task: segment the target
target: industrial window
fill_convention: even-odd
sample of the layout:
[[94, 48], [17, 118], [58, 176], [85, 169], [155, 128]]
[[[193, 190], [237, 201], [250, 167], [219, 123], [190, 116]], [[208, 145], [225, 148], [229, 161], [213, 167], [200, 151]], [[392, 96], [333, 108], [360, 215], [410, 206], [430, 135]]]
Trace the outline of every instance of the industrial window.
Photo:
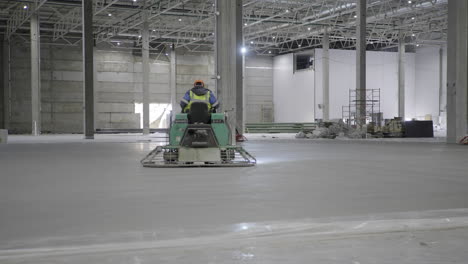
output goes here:
[[295, 54], [294, 57], [294, 72], [302, 70], [313, 70], [314, 68], [314, 54], [312, 53], [305, 53], [303, 54]]

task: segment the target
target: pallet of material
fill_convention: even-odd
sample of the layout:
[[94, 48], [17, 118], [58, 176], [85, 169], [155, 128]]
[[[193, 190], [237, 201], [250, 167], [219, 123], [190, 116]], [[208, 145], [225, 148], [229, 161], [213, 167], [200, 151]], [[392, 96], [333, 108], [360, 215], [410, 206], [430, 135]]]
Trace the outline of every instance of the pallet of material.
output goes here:
[[247, 123], [245, 128], [246, 133], [297, 133], [301, 131], [305, 132], [309, 131], [313, 131], [316, 127], [316, 123]]

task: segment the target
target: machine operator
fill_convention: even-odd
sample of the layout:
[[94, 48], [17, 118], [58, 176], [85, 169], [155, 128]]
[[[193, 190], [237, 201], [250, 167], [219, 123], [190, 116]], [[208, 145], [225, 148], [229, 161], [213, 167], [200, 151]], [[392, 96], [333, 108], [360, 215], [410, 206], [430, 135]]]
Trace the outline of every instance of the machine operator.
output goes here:
[[219, 103], [216, 98], [212, 91], [206, 88], [204, 82], [201, 80], [196, 80], [194, 83], [194, 87], [187, 91], [184, 96], [180, 102], [180, 105], [182, 109], [182, 112], [186, 113], [189, 112], [192, 102], [200, 101], [207, 103], [209, 112], [215, 112], [219, 105]]

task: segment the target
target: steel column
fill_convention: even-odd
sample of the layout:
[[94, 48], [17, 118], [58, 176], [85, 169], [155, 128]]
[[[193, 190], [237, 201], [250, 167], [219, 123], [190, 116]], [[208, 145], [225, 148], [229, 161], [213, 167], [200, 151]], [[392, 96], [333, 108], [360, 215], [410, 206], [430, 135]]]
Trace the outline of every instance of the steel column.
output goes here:
[[468, 71], [467, 67], [468, 53], [468, 42], [467, 38], [468, 32], [468, 3], [464, 0], [452, 0], [448, 2], [448, 35], [447, 58], [447, 142], [452, 143], [456, 143], [467, 134], [468, 103]]
[[11, 79], [11, 68], [10, 64], [11, 60], [10, 49], [10, 44], [8, 40], [4, 40], [3, 49], [1, 52], [3, 53], [3, 62], [2, 60], [3, 68], [3, 89], [2, 93], [4, 97], [3, 98], [4, 105], [3, 120], [5, 129], [9, 129], [10, 124], [11, 106]]
[[[239, 122], [242, 124], [238, 124], [238, 129], [239, 133], [244, 134], [245, 132], [246, 112], [246, 94], [245, 92], [247, 88], [246, 75], [246, 58], [244, 53], [242, 56], [242, 109], [243, 109], [241, 114], [242, 116], [242, 122]], [[243, 46], [245, 46], [245, 42], [243, 42]]]
[[357, 21], [356, 28], [357, 32], [356, 41], [356, 101], [356, 120], [358, 125], [362, 126], [366, 124], [366, 9], [367, 5], [366, 0], [357, 0]]
[[31, 42], [31, 98], [32, 120], [32, 127], [31, 131], [34, 136], [40, 135], [41, 131], [41, 89], [40, 66], [40, 40], [39, 21], [39, 17], [37, 12], [31, 16], [30, 32]]
[[325, 32], [325, 33], [322, 40], [323, 55], [322, 56], [322, 76], [323, 98], [323, 120], [328, 122], [329, 118], [330, 107], [329, 92], [329, 37], [328, 32]]
[[405, 66], [406, 62], [405, 51], [405, 41], [403, 36], [400, 31], [400, 35], [398, 47], [398, 116], [402, 118], [404, 121], [405, 117]]
[[443, 75], [443, 47], [440, 47], [439, 52], [439, 124], [441, 119], [441, 117], [445, 111], [446, 110], [445, 107], [444, 92]]
[[5, 59], [3, 51], [4, 42], [0, 41], [0, 92], [0, 129], [5, 129], [5, 123], [4, 121], [6, 108], [5, 105], [5, 92], [4, 92], [6, 88], [4, 80], [4, 71], [5, 73], [4, 67], [4, 63], [3, 63]]
[[177, 73], [177, 65], [176, 67], [177, 57], [176, 52], [174, 46], [174, 44], [171, 45], [170, 60], [170, 97], [173, 116], [172, 114], [173, 121], [175, 118], [175, 113], [181, 112], [179, 110], [179, 105], [177, 101], [176, 85], [177, 77], [176, 79]]
[[[99, 113], [98, 108], [99, 98], [97, 89], [98, 85], [97, 77], [98, 69], [98, 63], [96, 59], [94, 59], [93, 58], [93, 88], [94, 86], [93, 92], [94, 96], [93, 94], [94, 119], [94, 127], [95, 129], [98, 128], [98, 117]], [[97, 53], [98, 53], [97, 47], [94, 47], [93, 51], [94, 57], [95, 58], [97, 57]]]
[[143, 134], [147, 136], [150, 132], [150, 123], [149, 112], [150, 114], [149, 107], [150, 102], [149, 81], [149, 70], [150, 72], [149, 65], [149, 30], [148, 13], [144, 11], [143, 15], [144, 23], [143, 21], [142, 40], [142, 69], [143, 73], [142, 75], [143, 81], [142, 79], [143, 87]]
[[216, 55], [217, 89], [222, 111], [227, 112], [228, 116], [228, 122], [231, 128], [231, 141], [235, 144], [235, 134], [236, 128], [242, 130], [243, 124], [242, 115], [243, 117], [243, 111], [242, 107], [243, 103], [242, 76], [242, 57], [241, 53], [242, 41], [242, 0], [216, 0], [217, 15], [216, 20]]
[[93, 68], [94, 64], [94, 47], [93, 24], [93, 8], [92, 1], [82, 0], [83, 41], [83, 76], [84, 108], [84, 139], [94, 139], [94, 70]]

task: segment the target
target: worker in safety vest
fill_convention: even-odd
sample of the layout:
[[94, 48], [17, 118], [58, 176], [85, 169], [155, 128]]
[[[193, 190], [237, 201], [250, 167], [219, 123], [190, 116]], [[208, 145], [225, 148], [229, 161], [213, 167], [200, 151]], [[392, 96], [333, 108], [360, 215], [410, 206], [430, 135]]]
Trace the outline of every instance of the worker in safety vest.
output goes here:
[[216, 112], [215, 110], [218, 108], [219, 104], [213, 92], [206, 88], [204, 82], [201, 80], [195, 80], [193, 88], [186, 92], [180, 103], [181, 109], [182, 107], [182, 112], [189, 112], [192, 102], [199, 101], [206, 102], [208, 105], [208, 110], [212, 112]]

